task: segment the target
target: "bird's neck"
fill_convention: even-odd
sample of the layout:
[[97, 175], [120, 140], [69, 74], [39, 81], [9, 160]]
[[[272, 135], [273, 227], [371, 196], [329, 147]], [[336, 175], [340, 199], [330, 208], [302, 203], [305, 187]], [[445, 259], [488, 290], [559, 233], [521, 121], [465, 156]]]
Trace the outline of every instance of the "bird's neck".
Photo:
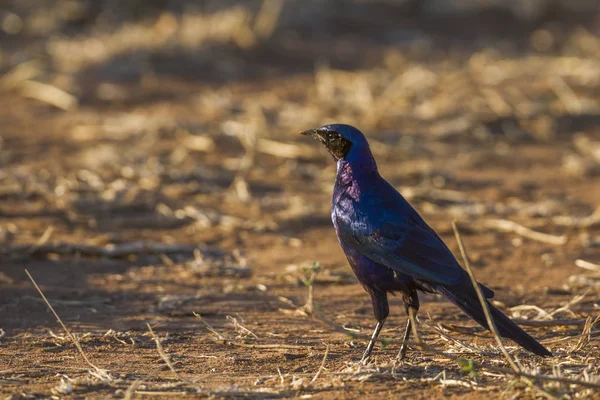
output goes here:
[[341, 185], [360, 184], [363, 182], [369, 182], [374, 175], [378, 175], [377, 166], [372, 156], [363, 158], [339, 160], [337, 162], [337, 183]]

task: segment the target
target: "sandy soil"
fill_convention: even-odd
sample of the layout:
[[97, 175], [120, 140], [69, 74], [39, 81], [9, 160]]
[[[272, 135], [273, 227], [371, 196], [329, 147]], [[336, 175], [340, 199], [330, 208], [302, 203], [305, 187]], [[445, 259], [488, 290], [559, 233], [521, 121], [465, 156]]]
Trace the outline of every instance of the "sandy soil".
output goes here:
[[[503, 11], [462, 16], [433, 16], [401, 7], [355, 4], [342, 14], [304, 9], [293, 2], [278, 16], [275, 2], [261, 10], [240, 6], [183, 13], [166, 9], [111, 21], [101, 9], [85, 9], [62, 21], [54, 9], [11, 5], [6, 10], [22, 17], [20, 33], [2, 33], [0, 117], [0, 397], [4, 398], [159, 398], [163, 397], [340, 398], [594, 398], [595, 388], [547, 381], [526, 381], [486, 368], [468, 368], [444, 355], [411, 348], [406, 361], [395, 361], [406, 320], [400, 298], [393, 298], [391, 315], [369, 366], [357, 365], [374, 324], [370, 302], [345, 261], [328, 218], [335, 167], [325, 150], [295, 132], [334, 121], [355, 124], [369, 136], [382, 174], [403, 193], [457, 254], [451, 223], [456, 218], [478, 279], [496, 291], [496, 303], [557, 355], [544, 361], [506, 343], [525, 371], [599, 383], [599, 347], [593, 321], [598, 315], [600, 250], [600, 150], [600, 44], [591, 15], [546, 16], [525, 23]], [[420, 332], [426, 344], [462, 359], [510, 368], [492, 338], [439, 295], [421, 295]], [[88, 365], [26, 276], [28, 270], [65, 324], [78, 339], [92, 366]], [[306, 284], [314, 261], [323, 266], [311, 286]], [[308, 292], [314, 292], [313, 313], [305, 313]], [[55, 21], [50, 28], [35, 19]]]

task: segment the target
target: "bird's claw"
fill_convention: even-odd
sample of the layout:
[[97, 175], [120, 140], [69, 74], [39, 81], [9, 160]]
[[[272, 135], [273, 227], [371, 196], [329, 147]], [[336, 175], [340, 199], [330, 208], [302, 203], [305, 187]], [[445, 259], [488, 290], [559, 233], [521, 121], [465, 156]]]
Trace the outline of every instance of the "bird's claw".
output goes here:
[[371, 352], [367, 350], [363, 355], [359, 363], [359, 364], [364, 365], [366, 365], [369, 358], [370, 358]]
[[406, 354], [408, 346], [407, 346], [403, 344], [396, 358], [397, 361], [402, 361], [406, 358]]

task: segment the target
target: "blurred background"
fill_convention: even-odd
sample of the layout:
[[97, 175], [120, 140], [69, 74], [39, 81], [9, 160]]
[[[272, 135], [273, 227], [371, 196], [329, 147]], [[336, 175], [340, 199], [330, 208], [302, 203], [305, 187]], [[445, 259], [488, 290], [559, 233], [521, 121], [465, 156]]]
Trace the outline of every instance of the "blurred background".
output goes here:
[[[498, 283], [511, 281], [510, 273], [493, 265], [506, 262], [508, 271], [521, 269], [523, 257], [556, 269], [556, 277], [543, 268], [529, 268], [530, 285], [542, 287], [551, 279], [568, 278], [575, 257], [597, 258], [598, 237], [586, 229], [597, 225], [600, 191], [600, 16], [597, 1], [573, 0], [485, 1], [481, 0], [365, 1], [282, 1], [136, 1], [4, 1], [0, 10], [0, 141], [2, 235], [7, 253], [16, 252], [13, 245], [60, 241], [102, 245], [144, 240], [215, 245], [250, 257], [254, 273], [279, 272], [283, 265], [313, 258], [348, 271], [330, 227], [329, 210], [335, 167], [325, 151], [296, 132], [336, 121], [355, 125], [367, 134], [382, 172], [444, 236], [450, 232], [450, 219], [466, 220], [478, 234], [472, 245], [485, 254], [480, 263]], [[506, 236], [514, 242], [497, 245], [498, 235], [515, 228], [502, 223], [475, 229], [486, 218], [509, 218], [529, 228], [556, 234], [559, 250], [534, 241], [524, 249], [520, 237]], [[20, 263], [3, 274], [8, 283], [25, 279]], [[114, 284], [102, 280], [97, 284], [104, 289]]]
[[[314, 296], [332, 313], [343, 314], [338, 321], [371, 330], [371, 307], [338, 247], [328, 214], [336, 167], [324, 149], [296, 132], [334, 122], [353, 124], [367, 135], [383, 176], [395, 185], [456, 251], [450, 223], [457, 218], [479, 278], [493, 288], [508, 305], [531, 303], [553, 310], [589, 288], [588, 297], [569, 310], [568, 318], [583, 318], [597, 308], [599, 274], [583, 275], [577, 263], [600, 270], [600, 5], [596, 0], [265, 0], [252, 1], [126, 0], [0, 0], [0, 313], [0, 325], [9, 335], [54, 323], [22, 270], [27, 267], [51, 299], [63, 299], [56, 305], [64, 319], [90, 332], [139, 329], [141, 320], [161, 320], [171, 333], [198, 329], [191, 310], [213, 316], [212, 323], [221, 328], [224, 314], [238, 312], [258, 323], [249, 327], [263, 336], [266, 322], [291, 335], [295, 325], [263, 296], [287, 296], [298, 306], [305, 301], [301, 267], [317, 259], [325, 268]], [[538, 309], [503, 310], [515, 318], [536, 318]], [[439, 311], [440, 305], [429, 296], [424, 307]], [[390, 323], [404, 322], [399, 305]], [[141, 242], [175, 247], [131, 247]], [[316, 342], [324, 336], [299, 330]], [[436, 316], [461, 318], [456, 310]], [[204, 250], [192, 253], [186, 243]]]
[[[508, 270], [520, 270], [523, 256], [556, 268], [554, 279], [569, 277], [575, 257], [597, 257], [598, 236], [586, 229], [597, 226], [600, 191], [600, 16], [597, 1], [576, 0], [496, 1], [471, 0], [375, 1], [282, 1], [136, 1], [4, 1], [0, 10], [0, 141], [2, 235], [8, 254], [16, 250], [9, 245], [61, 241], [102, 245], [144, 240], [217, 246], [249, 256], [257, 271], [279, 271], [282, 265], [310, 258], [347, 268], [330, 229], [329, 206], [335, 167], [324, 150], [296, 132], [332, 122], [352, 123], [367, 134], [382, 171], [435, 227], [447, 235], [453, 217], [477, 226], [485, 218], [509, 218], [527, 227], [555, 234], [559, 250], [534, 243], [525, 249], [518, 238], [496, 247], [499, 232], [514, 231], [514, 225], [481, 226], [473, 247], [481, 246], [483, 266], [506, 262]], [[510, 274], [493, 267], [486, 270], [499, 283], [510, 281]], [[25, 277], [19, 264], [5, 273], [8, 282]], [[529, 268], [533, 278], [549, 277], [545, 268]], [[543, 287], [548, 281], [533, 279], [531, 285]]]
[[[395, 183], [448, 185], [448, 172], [435, 172], [436, 160], [447, 159], [470, 166], [478, 156], [488, 169], [507, 164], [531, 165], [534, 159], [510, 158], [509, 148], [523, 143], [560, 152], [547, 152], [547, 162], [564, 165], [566, 173], [578, 176], [596, 175], [598, 168], [597, 142], [600, 74], [599, 7], [594, 0], [426, 0], [298, 1], [294, 0], [234, 1], [134, 1], [23, 0], [3, 2], [0, 12], [0, 72], [3, 179], [17, 188], [29, 183], [47, 188], [59, 203], [78, 201], [78, 196], [116, 198], [138, 188], [180, 203], [181, 197], [152, 189], [179, 180], [216, 199], [232, 188], [244, 204], [256, 199], [258, 206], [274, 207], [273, 188], [293, 175], [314, 178], [317, 171], [302, 161], [325, 158], [323, 152], [296, 136], [295, 132], [332, 121], [354, 124], [368, 134], [380, 159], [388, 161]], [[129, 182], [110, 194], [94, 193], [92, 179], [107, 185], [119, 178]], [[72, 173], [93, 193], [74, 193], [68, 183], [56, 181]], [[328, 183], [334, 167], [325, 163], [326, 179]]]

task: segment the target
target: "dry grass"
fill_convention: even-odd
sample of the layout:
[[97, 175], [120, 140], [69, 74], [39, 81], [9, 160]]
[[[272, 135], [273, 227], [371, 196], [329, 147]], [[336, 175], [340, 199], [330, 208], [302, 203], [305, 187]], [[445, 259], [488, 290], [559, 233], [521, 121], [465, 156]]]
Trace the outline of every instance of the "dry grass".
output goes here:
[[[79, 1], [13, 5], [0, 17], [3, 45], [0, 55], [0, 136], [0, 258], [0, 397], [70, 395], [94, 398], [217, 397], [339, 397], [350, 391], [357, 396], [466, 397], [593, 398], [600, 383], [597, 304], [600, 298], [600, 134], [600, 38], [584, 17], [568, 16], [556, 23], [534, 22], [503, 21], [516, 32], [486, 30], [474, 23], [481, 18], [490, 23], [503, 14], [473, 18], [440, 14], [408, 16], [401, 6], [348, 1], [346, 9], [333, 13], [291, 1], [264, 0], [261, 4], [179, 10], [173, 1], [168, 8], [134, 17], [135, 2], [123, 2], [115, 15], [94, 12]], [[398, 188], [456, 251], [449, 223], [455, 218], [469, 246], [470, 268], [482, 282], [493, 286], [500, 300], [494, 303], [557, 354], [551, 360], [534, 357], [506, 341], [500, 343], [435, 296], [422, 296], [423, 312], [406, 362], [394, 361], [405, 322], [398, 298], [370, 365], [357, 363], [374, 324], [368, 300], [349, 271], [329, 225], [329, 202], [335, 169], [327, 155], [295, 133], [328, 122], [350, 122], [367, 133], [383, 175]], [[42, 301], [28, 282], [24, 267], [34, 275]], [[56, 333], [56, 319], [66, 334]]]

